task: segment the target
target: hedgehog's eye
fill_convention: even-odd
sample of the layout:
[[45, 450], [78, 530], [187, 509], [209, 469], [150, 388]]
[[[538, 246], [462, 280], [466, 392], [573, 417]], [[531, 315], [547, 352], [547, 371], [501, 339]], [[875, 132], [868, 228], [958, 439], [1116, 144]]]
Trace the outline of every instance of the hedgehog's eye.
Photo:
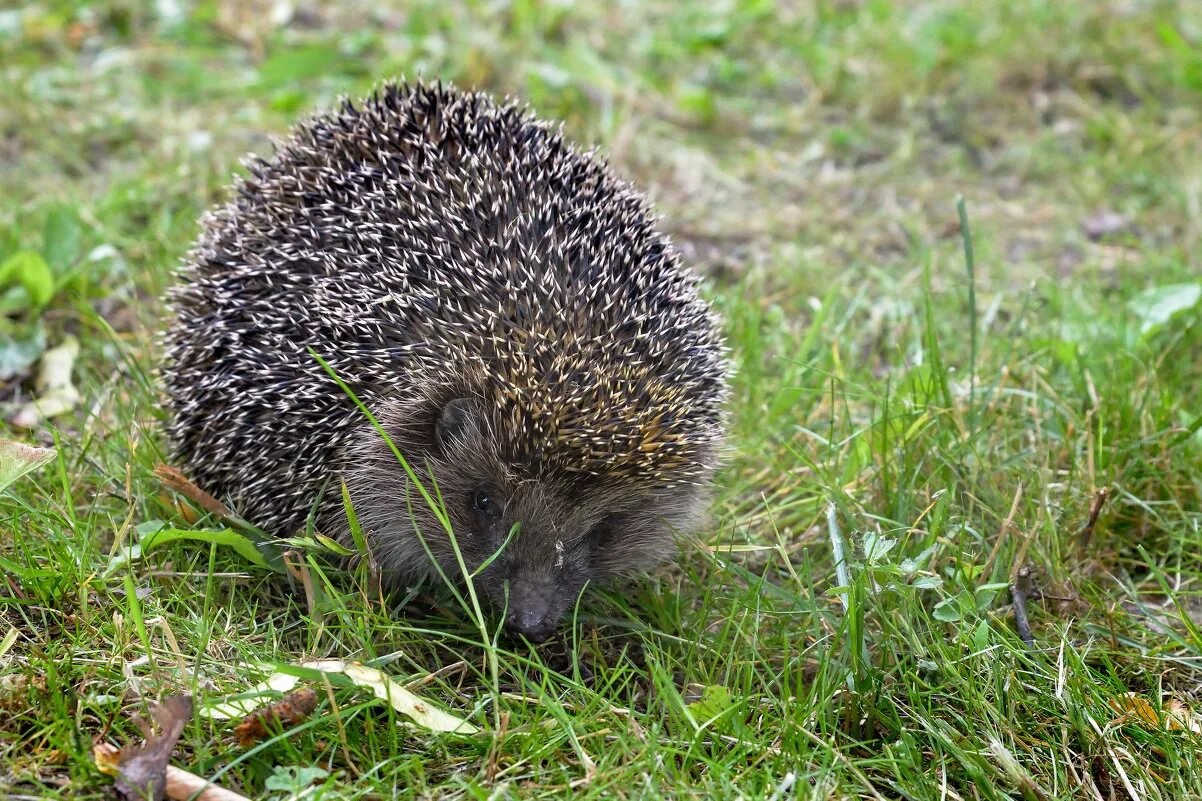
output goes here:
[[492, 510], [494, 503], [492, 496], [486, 490], [479, 490], [474, 493], [473, 500], [474, 509], [479, 513], [484, 514], [489, 514]]

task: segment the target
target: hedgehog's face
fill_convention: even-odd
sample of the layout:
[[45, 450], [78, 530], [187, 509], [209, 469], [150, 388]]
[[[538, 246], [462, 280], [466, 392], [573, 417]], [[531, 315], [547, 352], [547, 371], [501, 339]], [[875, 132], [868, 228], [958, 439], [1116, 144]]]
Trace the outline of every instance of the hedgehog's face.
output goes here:
[[[383, 444], [376, 446], [378, 457], [356, 465], [352, 490], [357, 512], [373, 540], [373, 550], [382, 567], [410, 574], [430, 561], [413, 532], [415, 524], [444, 574], [455, 580], [462, 575], [453, 547], [457, 545], [476, 588], [499, 610], [504, 610], [507, 628], [536, 642], [553, 634], [589, 582], [642, 568], [667, 558], [672, 552], [674, 530], [690, 526], [703, 501], [699, 490], [689, 488], [666, 491], [587, 480], [530, 479], [502, 459], [487, 422], [474, 402], [459, 397], [439, 407], [423, 441], [409, 414], [390, 433], [428, 488], [432, 474], [454, 533], [454, 545], [435, 514], [407, 481], [399, 488], [396, 476], [402, 470]], [[397, 487], [396, 497], [383, 497], [381, 488]]]

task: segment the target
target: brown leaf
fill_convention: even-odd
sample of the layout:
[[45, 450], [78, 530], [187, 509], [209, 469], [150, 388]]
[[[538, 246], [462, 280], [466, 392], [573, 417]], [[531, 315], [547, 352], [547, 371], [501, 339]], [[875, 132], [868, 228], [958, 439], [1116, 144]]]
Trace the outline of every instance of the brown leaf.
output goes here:
[[193, 706], [191, 696], [170, 696], [154, 707], [153, 716], [160, 730], [158, 735], [148, 733], [144, 746], [128, 746], [122, 750], [115, 787], [128, 801], [163, 801], [167, 783], [166, 773], [169, 757], [185, 726], [191, 718]]
[[1187, 730], [1197, 734], [1202, 732], [1202, 725], [1191, 709], [1177, 699], [1169, 699], [1163, 706], [1164, 715], [1163, 720], [1150, 703], [1135, 693], [1129, 693], [1122, 697], [1110, 700], [1109, 704], [1120, 717], [1113, 722], [1119, 723], [1134, 719], [1149, 728], [1175, 730]]
[[1155, 728], [1159, 728], [1160, 722], [1155, 710], [1148, 701], [1134, 693], [1129, 693], [1124, 696], [1110, 700], [1109, 705], [1121, 717], [1114, 722], [1126, 719], [1133, 719]]
[[1171, 730], [1187, 730], [1197, 734], [1202, 734], [1202, 723], [1189, 707], [1177, 699], [1170, 699], [1165, 705], [1166, 727]]
[[304, 721], [316, 707], [318, 700], [318, 693], [313, 688], [303, 688], [245, 717], [233, 730], [240, 746], [246, 747], [271, 735], [274, 731], [296, 725]]

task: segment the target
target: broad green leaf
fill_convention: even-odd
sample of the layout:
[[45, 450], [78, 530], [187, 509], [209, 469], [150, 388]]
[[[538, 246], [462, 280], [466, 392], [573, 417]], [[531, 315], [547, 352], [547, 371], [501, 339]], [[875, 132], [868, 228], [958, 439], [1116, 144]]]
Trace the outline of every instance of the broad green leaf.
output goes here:
[[978, 611], [983, 611], [991, 607], [998, 593], [1009, 588], [1009, 584], [1003, 582], [1001, 583], [990, 583], [982, 585], [976, 588], [974, 592], [975, 596], [975, 605]]
[[937, 620], [944, 622], [955, 622], [960, 620], [962, 616], [957, 598], [948, 598], [936, 605], [932, 612], [933, 617]]
[[988, 619], [982, 619], [974, 631], [973, 638], [973, 644], [974, 650], [981, 652], [985, 651], [989, 646], [990, 638], [990, 625]]
[[937, 546], [933, 545], [924, 550], [916, 556], [908, 558], [902, 560], [899, 567], [903, 574], [910, 575], [921, 572], [928, 563]]
[[0, 286], [11, 284], [20, 284], [25, 290], [34, 308], [39, 309], [47, 304], [53, 296], [55, 283], [53, 274], [45, 259], [38, 253], [31, 251], [19, 251], [0, 265]]
[[272, 776], [268, 777], [264, 785], [266, 789], [286, 792], [292, 794], [292, 797], [297, 797], [316, 781], [324, 779], [329, 776], [328, 772], [321, 768], [308, 766], [276, 766]]
[[1180, 313], [1197, 307], [1202, 299], [1202, 283], [1185, 283], [1151, 288], [1142, 292], [1129, 302], [1130, 309], [1141, 319], [1141, 334], [1145, 334], [1161, 326]]
[[230, 547], [246, 560], [259, 567], [267, 568], [268, 564], [251, 539], [231, 529], [213, 530], [203, 530], [164, 528], [147, 535], [139, 543], [144, 552], [158, 545], [182, 539], [188, 539]]
[[56, 450], [52, 448], [40, 448], [9, 440], [0, 438], [0, 492], [26, 474], [46, 464], [55, 458]]
[[897, 544], [897, 540], [888, 538], [871, 531], [864, 533], [862, 544], [865, 559], [868, 564], [874, 565], [882, 561]]
[[728, 689], [721, 685], [707, 685], [699, 699], [687, 705], [692, 717], [701, 726], [708, 724], [720, 730], [724, 730], [723, 722], [735, 705]]
[[79, 256], [81, 233], [80, 221], [76, 210], [71, 206], [58, 205], [51, 210], [47, 217], [43, 231], [43, 242], [42, 251], [49, 266], [57, 273], [61, 275], [70, 269]]
[[17, 628], [14, 626], [10, 626], [9, 630], [6, 634], [0, 641], [0, 657], [3, 657], [9, 650], [16, 641], [19, 633]]
[[140, 541], [144, 537], [168, 526], [163, 520], [156, 519], [146, 521], [135, 526], [135, 531]]

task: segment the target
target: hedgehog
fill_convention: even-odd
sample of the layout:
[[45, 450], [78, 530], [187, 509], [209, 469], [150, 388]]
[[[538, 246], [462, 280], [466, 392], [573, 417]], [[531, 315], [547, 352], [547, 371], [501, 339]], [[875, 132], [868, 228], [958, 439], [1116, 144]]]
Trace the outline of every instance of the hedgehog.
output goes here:
[[168, 436], [176, 459], [195, 482], [270, 533], [286, 536], [308, 526], [347, 542], [353, 525], [342, 498], [343, 482], [372, 558], [393, 587], [440, 575], [462, 585], [465, 571], [511, 633], [538, 642], [554, 633], [587, 584], [637, 573], [672, 557], [675, 537], [695, 530], [703, 517], [725, 433], [729, 365], [716, 313], [701, 296], [699, 277], [684, 266], [643, 196], [620, 178], [595, 151], [581, 151], [518, 102], [441, 84], [386, 82], [361, 102], [348, 101], [297, 124], [267, 158], [250, 158], [227, 203], [209, 212], [169, 294], [162, 369]]

